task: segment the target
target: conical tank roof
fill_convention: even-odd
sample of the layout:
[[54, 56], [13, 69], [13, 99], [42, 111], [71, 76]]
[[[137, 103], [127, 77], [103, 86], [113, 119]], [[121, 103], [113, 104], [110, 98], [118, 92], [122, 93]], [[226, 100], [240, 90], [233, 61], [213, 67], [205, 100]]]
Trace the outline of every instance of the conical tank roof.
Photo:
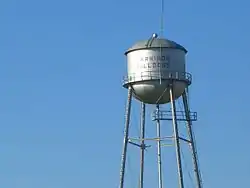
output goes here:
[[[155, 38], [151, 41], [147, 40], [142, 40], [137, 42], [130, 48], [125, 52], [125, 55], [130, 52], [136, 50], [150, 48], [161, 48], [159, 47], [166, 48], [179, 49], [185, 51], [183, 52], [187, 53], [187, 50], [181, 45], [173, 41], [167, 39], [161, 38]], [[148, 47], [149, 42], [151, 44]]]

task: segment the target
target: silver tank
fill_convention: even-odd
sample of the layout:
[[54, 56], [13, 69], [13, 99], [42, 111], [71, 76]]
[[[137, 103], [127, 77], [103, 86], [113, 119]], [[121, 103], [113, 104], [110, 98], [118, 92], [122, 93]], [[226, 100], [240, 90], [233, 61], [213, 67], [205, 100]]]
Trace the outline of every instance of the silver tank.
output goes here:
[[191, 84], [191, 75], [185, 72], [186, 69], [185, 64], [185, 57], [187, 50], [182, 46], [172, 41], [166, 39], [160, 38], [156, 38], [154, 34], [153, 37], [148, 40], [139, 41], [125, 52], [127, 59], [127, 75], [124, 80], [124, 87], [131, 85], [134, 92], [134, 97], [141, 101], [145, 103], [152, 104], [162, 104], [170, 102], [169, 90], [168, 89], [169, 85], [173, 80], [174, 94], [174, 98], [176, 99], [180, 97], [184, 91], [187, 85]]

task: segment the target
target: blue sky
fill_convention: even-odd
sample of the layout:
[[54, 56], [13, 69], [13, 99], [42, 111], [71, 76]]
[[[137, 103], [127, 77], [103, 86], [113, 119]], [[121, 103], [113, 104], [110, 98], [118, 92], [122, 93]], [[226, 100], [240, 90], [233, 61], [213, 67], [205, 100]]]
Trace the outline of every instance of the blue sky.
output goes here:
[[[160, 1], [129, 0], [125, 1], [105, 0], [107, 1], [51, 0], [36, 1], [28, 0], [2, 0], [0, 4], [0, 132], [0, 187], [9, 188], [66, 188], [77, 187], [117, 187], [119, 180], [120, 159], [124, 121], [124, 109], [127, 93], [121, 86], [121, 80], [127, 69], [123, 52], [137, 40], [146, 39], [154, 32], [159, 32]], [[249, 187], [250, 163], [249, 135], [250, 131], [248, 117], [250, 103], [247, 96], [249, 92], [248, 83], [250, 67], [249, 60], [250, 29], [249, 24], [249, 2], [245, 0], [218, 1], [212, 0], [204, 2], [192, 0], [188, 1], [166, 1], [165, 24], [164, 36], [185, 46], [189, 52], [187, 56], [187, 68], [193, 75], [193, 83], [190, 89], [192, 109], [199, 113], [199, 121], [194, 124], [204, 187], [225, 187], [229, 188], [242, 187]], [[156, 174], [149, 170], [155, 163], [154, 159], [147, 161], [147, 188], [155, 185]], [[131, 173], [127, 178], [129, 182], [126, 187], [137, 187], [136, 163], [133, 163]], [[133, 111], [132, 124], [136, 124], [139, 116]], [[165, 181], [164, 185], [173, 187], [175, 181]], [[135, 149], [131, 156], [137, 154]]]

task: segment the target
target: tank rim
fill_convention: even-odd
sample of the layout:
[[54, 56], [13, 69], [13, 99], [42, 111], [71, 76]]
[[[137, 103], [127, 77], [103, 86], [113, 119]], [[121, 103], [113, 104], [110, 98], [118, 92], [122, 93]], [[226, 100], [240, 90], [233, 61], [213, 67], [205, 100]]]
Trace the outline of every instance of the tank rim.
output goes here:
[[186, 53], [188, 52], [186, 48], [179, 44], [171, 40], [170, 40], [163, 38], [158, 38], [154, 39], [150, 45], [149, 47], [148, 44], [148, 40], [141, 40], [137, 42], [131, 47], [125, 51], [124, 55], [126, 55], [131, 52], [138, 50], [149, 49], [166, 48], [171, 49], [175, 49], [184, 51]]

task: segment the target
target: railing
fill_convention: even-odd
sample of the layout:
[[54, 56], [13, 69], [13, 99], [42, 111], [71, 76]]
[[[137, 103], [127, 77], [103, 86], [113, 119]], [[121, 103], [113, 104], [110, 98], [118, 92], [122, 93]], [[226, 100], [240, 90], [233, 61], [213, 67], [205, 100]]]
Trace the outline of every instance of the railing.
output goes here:
[[145, 72], [134, 73], [127, 75], [129, 76], [124, 76], [123, 80], [123, 84], [126, 85], [126, 84], [140, 81], [157, 80], [161, 80], [159, 79], [166, 80], [174, 80], [186, 82], [189, 86], [191, 84], [192, 80], [192, 76], [190, 73], [173, 71], [143, 71]]
[[[172, 112], [170, 111], [164, 111], [162, 110], [157, 112], [156, 109], [152, 114], [152, 119], [153, 121], [158, 120], [172, 120]], [[176, 120], [182, 121], [186, 121], [188, 120], [193, 121], [197, 121], [197, 112], [189, 112], [189, 119], [186, 118], [185, 111], [176, 111]]]

